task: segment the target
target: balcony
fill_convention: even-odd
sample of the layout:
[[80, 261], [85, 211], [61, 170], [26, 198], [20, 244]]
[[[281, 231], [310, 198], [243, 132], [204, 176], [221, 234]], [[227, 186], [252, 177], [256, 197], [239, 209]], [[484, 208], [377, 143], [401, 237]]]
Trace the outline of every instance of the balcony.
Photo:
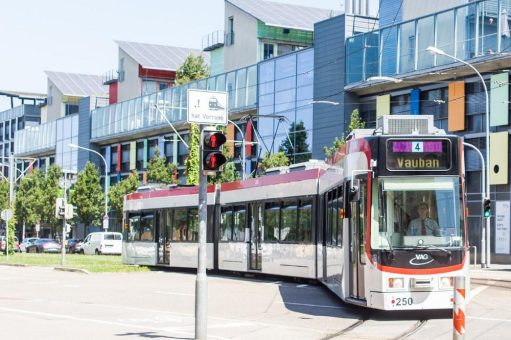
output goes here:
[[429, 54], [426, 50], [428, 46], [434, 46], [462, 60], [471, 60], [475, 62], [488, 59], [496, 58], [511, 50], [511, 43], [508, 14], [511, 13], [511, 5], [508, 1], [500, 0], [486, 0], [482, 1], [473, 1], [463, 5], [427, 16], [385, 27], [378, 30], [352, 36], [346, 40], [346, 85], [357, 84], [365, 81], [371, 76], [402, 76], [408, 74], [418, 74], [424, 71], [454, 63], [453, 59], [443, 56], [436, 56]]
[[219, 30], [209, 34], [202, 39], [202, 47], [203, 51], [211, 51], [221, 47], [224, 46], [225, 36], [225, 34], [223, 30]]
[[116, 70], [109, 70], [102, 76], [104, 85], [108, 85], [110, 84], [118, 81], [118, 71]]

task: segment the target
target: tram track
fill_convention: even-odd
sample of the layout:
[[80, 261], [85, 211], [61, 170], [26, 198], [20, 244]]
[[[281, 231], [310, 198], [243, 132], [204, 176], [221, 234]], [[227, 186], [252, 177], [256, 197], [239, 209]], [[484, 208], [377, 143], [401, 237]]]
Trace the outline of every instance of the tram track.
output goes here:
[[365, 317], [363, 318], [358, 320], [354, 323], [347, 327], [335, 333], [327, 335], [326, 337], [321, 338], [321, 340], [329, 340], [343, 335], [363, 325], [369, 318], [370, 317]]
[[428, 320], [426, 319], [422, 320], [419, 320], [409, 329], [403, 333], [392, 339], [395, 340], [400, 340], [405, 339], [418, 331], [426, 324]]

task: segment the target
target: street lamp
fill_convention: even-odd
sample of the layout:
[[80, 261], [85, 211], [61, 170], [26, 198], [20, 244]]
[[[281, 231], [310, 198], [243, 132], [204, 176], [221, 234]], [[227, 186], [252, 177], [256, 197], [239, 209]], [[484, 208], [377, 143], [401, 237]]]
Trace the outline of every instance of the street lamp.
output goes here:
[[[482, 83], [485, 93], [485, 97], [486, 101], [485, 105], [486, 125], [486, 175], [483, 168], [482, 175], [486, 177], [486, 182], [485, 195], [487, 199], [489, 199], [490, 193], [490, 180], [489, 182], [490, 166], [489, 151], [490, 147], [489, 132], [489, 97], [487, 87], [484, 79], [478, 70], [471, 64], [467, 62], [449, 54], [442, 50], [433, 46], [430, 46], [425, 50], [434, 55], [439, 55], [447, 57], [459, 62], [471, 68], [479, 77]], [[490, 248], [490, 218], [486, 218], [486, 267], [489, 267], [491, 263], [490, 256], [491, 253]]]
[[107, 163], [105, 158], [98, 152], [94, 150], [84, 147], [71, 143], [70, 142], [69, 147], [74, 148], [81, 149], [94, 153], [100, 157], [104, 163], [105, 167], [105, 210], [104, 212], [105, 214], [103, 218], [103, 227], [105, 230], [108, 229], [108, 224], [106, 224], [108, 220], [108, 190], [109, 182], [107, 176], [108, 176], [107, 169]]

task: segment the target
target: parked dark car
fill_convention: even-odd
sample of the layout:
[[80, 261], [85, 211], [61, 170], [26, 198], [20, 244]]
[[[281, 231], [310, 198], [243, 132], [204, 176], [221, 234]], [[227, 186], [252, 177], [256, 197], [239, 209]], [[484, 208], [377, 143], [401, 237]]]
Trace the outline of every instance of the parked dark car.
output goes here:
[[61, 244], [56, 241], [57, 240], [51, 239], [43, 238], [37, 240], [32, 244], [28, 245], [26, 248], [27, 253], [41, 253], [46, 252], [51, 253], [49, 252], [57, 253], [61, 251]]
[[[5, 252], [6, 245], [5, 240], [5, 236], [0, 236], [0, 252]], [[16, 252], [20, 252], [20, 247], [19, 242], [17, 237], [15, 235], [14, 240], [14, 251]]]
[[80, 239], [69, 239], [68, 241], [67, 239], [66, 251], [69, 253], [79, 253], [81, 252], [81, 248], [82, 240]]

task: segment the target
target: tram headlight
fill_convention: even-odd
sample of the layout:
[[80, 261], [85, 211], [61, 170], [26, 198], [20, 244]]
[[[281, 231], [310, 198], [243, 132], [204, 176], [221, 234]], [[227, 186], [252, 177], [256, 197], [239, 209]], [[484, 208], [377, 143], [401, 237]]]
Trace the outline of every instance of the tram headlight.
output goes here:
[[404, 286], [404, 278], [389, 278], [388, 281], [388, 287], [391, 288], [397, 289], [405, 287]]
[[452, 288], [454, 284], [454, 278], [452, 277], [441, 277], [440, 280], [440, 288]]

